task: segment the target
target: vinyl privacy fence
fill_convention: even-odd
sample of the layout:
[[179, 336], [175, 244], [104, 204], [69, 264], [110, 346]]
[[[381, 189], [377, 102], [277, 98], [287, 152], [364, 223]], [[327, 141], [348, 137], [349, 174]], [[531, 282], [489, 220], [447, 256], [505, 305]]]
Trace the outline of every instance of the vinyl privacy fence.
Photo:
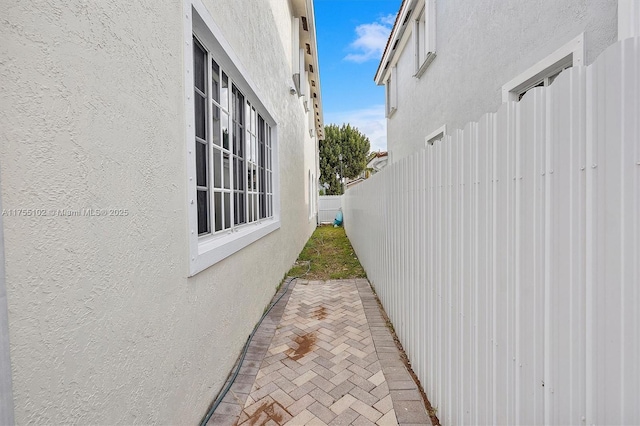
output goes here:
[[319, 196], [318, 207], [318, 222], [322, 224], [323, 223], [333, 223], [337, 213], [342, 206], [342, 196]]
[[640, 39], [629, 39], [612, 46], [591, 66], [565, 70], [550, 87], [534, 89], [518, 103], [509, 103], [408, 158], [391, 165], [361, 185], [347, 191], [344, 200], [345, 225], [351, 241], [397, 331], [414, 369], [443, 424], [640, 424]]

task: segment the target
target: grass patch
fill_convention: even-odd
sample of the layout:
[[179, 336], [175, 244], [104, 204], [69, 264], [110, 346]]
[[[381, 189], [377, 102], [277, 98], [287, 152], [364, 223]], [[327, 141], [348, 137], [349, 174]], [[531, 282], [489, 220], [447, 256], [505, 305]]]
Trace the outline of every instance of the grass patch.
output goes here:
[[309, 273], [303, 278], [314, 280], [322, 280], [356, 278], [365, 278], [366, 275], [347, 237], [343, 227], [335, 227], [329, 225], [317, 227], [297, 259], [292, 269], [288, 272], [288, 276], [301, 276], [308, 270], [308, 261], [311, 261]]

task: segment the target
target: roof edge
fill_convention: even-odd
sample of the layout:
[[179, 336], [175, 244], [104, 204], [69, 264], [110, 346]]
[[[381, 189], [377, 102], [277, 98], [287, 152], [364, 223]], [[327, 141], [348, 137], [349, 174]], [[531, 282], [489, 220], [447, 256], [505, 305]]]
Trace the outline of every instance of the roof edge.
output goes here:
[[410, 12], [411, 13], [416, 2], [416, 0], [403, 0], [396, 16], [396, 18], [379, 64], [374, 77], [374, 81], [377, 85], [381, 85], [385, 84], [382, 80], [386, 72], [387, 65], [392, 59], [395, 52], [394, 48], [396, 44], [402, 37], [407, 26], [407, 18]]

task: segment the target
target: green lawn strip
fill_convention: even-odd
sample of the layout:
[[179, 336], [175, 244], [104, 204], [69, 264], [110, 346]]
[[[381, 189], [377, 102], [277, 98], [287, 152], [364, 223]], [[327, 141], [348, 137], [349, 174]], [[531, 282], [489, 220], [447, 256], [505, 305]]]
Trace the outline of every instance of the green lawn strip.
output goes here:
[[308, 270], [308, 261], [310, 261], [310, 272], [303, 278], [314, 280], [321, 280], [355, 278], [364, 278], [366, 275], [356, 256], [343, 227], [319, 226], [314, 232], [300, 254], [296, 263], [288, 273], [289, 276], [301, 276]]

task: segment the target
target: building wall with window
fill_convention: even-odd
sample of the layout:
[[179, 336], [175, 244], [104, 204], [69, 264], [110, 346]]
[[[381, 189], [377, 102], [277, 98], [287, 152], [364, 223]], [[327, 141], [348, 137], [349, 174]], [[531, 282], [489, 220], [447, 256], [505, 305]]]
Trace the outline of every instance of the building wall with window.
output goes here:
[[[388, 149], [393, 162], [397, 161], [424, 146], [426, 136], [446, 125], [448, 129], [462, 128], [468, 122], [477, 120], [484, 113], [497, 110], [502, 101], [502, 87], [507, 83], [579, 36], [584, 33], [584, 65], [589, 64], [608, 46], [617, 39], [617, 0], [546, 0], [538, 1], [482, 0], [471, 2], [460, 0], [405, 0], [376, 78], [377, 84], [386, 85], [394, 73], [397, 80], [390, 83], [392, 111], [387, 108]], [[419, 13], [426, 8], [435, 10], [431, 23], [427, 12], [425, 36], [415, 37]], [[416, 55], [424, 55], [430, 52], [434, 54], [431, 58], [422, 57], [416, 62]], [[428, 47], [416, 52], [416, 44]]]
[[[0, 36], [0, 135], [0, 182], [12, 381], [13, 405], [17, 424], [194, 424], [200, 421], [223, 384], [247, 338], [316, 225], [314, 200], [309, 193], [309, 176], [318, 176], [317, 138], [321, 135], [321, 102], [311, 1], [198, 0], [173, 2], [104, 0], [97, 3], [74, 0], [60, 4], [21, 1], [4, 7]], [[197, 63], [194, 53], [194, 34], [199, 41], [207, 63]], [[306, 80], [296, 89], [292, 73], [298, 66]], [[216, 120], [224, 106], [228, 119], [226, 132]], [[223, 71], [227, 80], [227, 105], [221, 101]], [[309, 53], [292, 50], [302, 42], [310, 45]], [[194, 79], [201, 78], [201, 107]], [[305, 15], [307, 30], [295, 22]], [[214, 60], [221, 71], [214, 82]], [[216, 214], [225, 224], [216, 229]], [[216, 194], [229, 203], [216, 204]], [[204, 75], [194, 77], [199, 65]]]

